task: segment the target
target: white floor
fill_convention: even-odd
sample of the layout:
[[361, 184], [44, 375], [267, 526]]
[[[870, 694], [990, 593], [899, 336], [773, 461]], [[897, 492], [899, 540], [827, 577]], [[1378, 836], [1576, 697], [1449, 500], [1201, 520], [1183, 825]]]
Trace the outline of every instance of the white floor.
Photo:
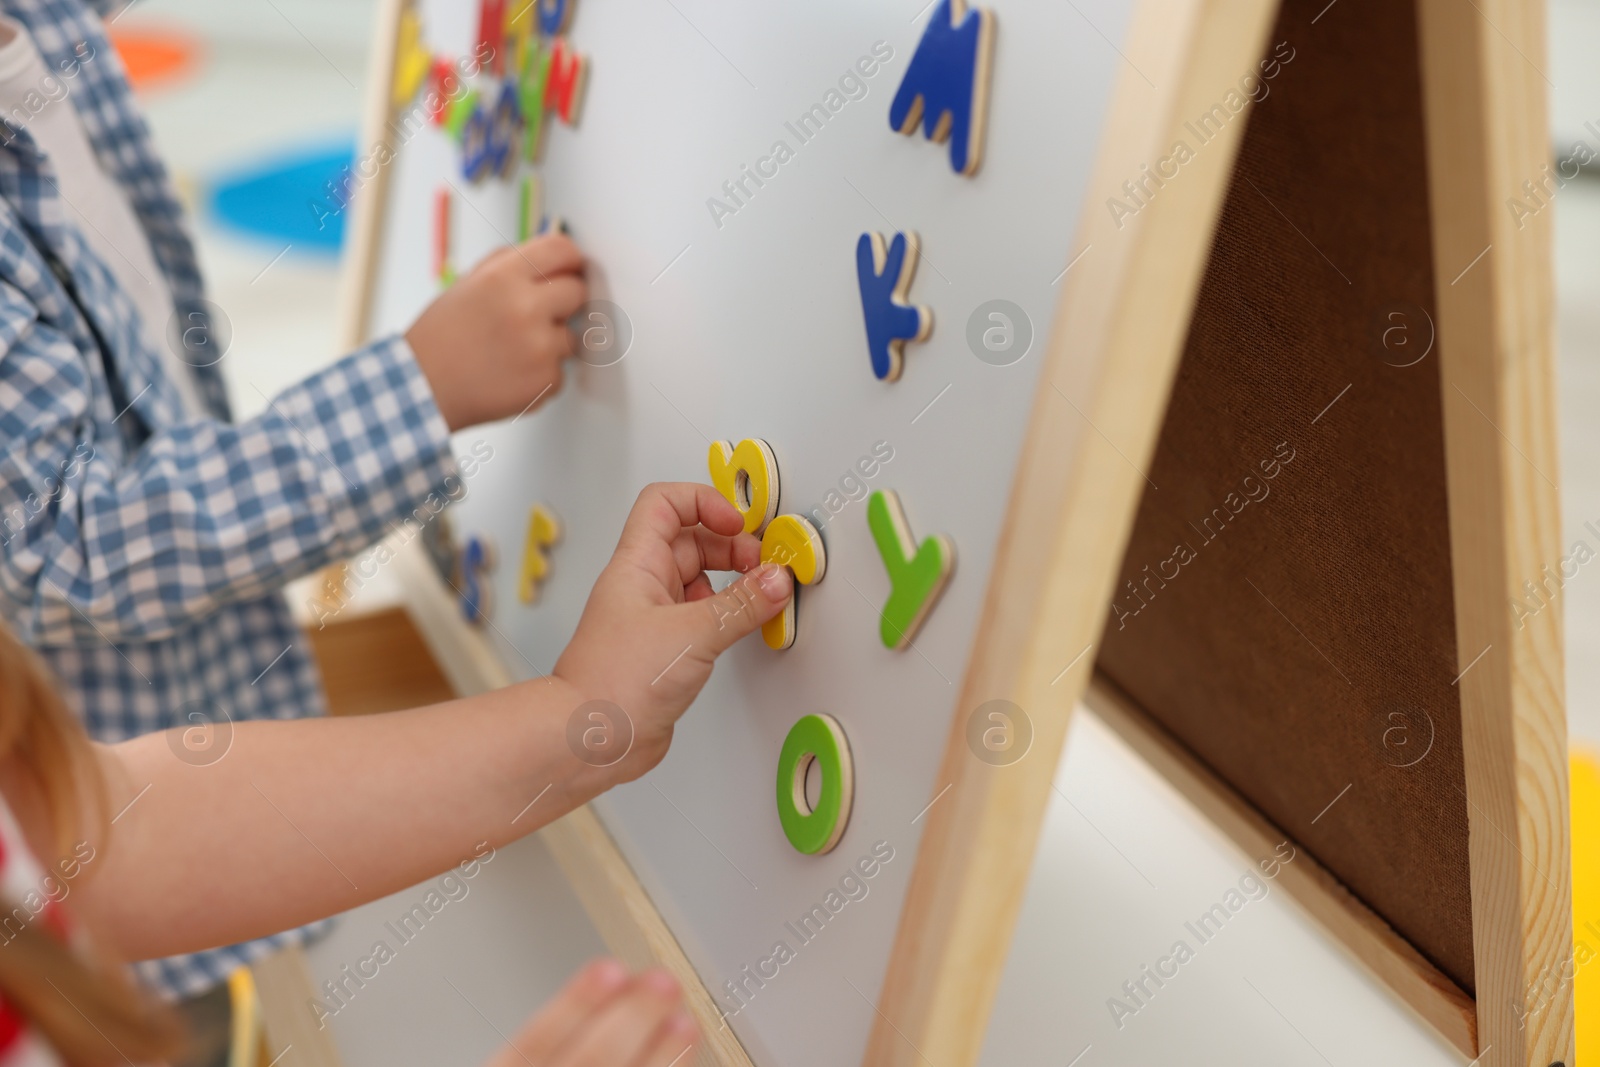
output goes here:
[[[337, 1000], [324, 993], [329, 1024], [346, 1067], [398, 1067], [411, 1064], [438, 1067], [471, 1067], [485, 1060], [534, 1008], [556, 992], [567, 976], [591, 958], [604, 953], [604, 947], [550, 855], [535, 836], [501, 850], [472, 879], [432, 880], [346, 914], [334, 932], [309, 953], [317, 982], [344, 982], [344, 991]], [[431, 919], [402, 926], [402, 919], [431, 904], [437, 910]], [[379, 941], [388, 946], [394, 957], [381, 965], [360, 962], [373, 957]], [[377, 974], [359, 985], [345, 975]]]

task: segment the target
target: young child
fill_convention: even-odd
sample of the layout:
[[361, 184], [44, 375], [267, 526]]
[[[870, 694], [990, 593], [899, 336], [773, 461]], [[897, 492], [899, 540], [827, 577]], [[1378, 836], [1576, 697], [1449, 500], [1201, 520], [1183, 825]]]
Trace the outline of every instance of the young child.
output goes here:
[[[310, 921], [403, 888], [536, 829], [618, 783], [637, 778], [664, 757], [677, 721], [707, 681], [717, 655], [782, 610], [793, 588], [786, 568], [758, 564], [760, 548], [735, 509], [709, 486], [665, 483], [642, 491], [566, 649], [549, 676], [475, 698], [383, 716], [240, 724], [227, 758], [202, 768], [183, 761], [162, 734], [99, 747], [87, 744], [31, 655], [0, 628], [0, 886], [11, 921], [0, 949], [0, 1067], [54, 1063], [39, 1051], [48, 1040], [74, 1065], [143, 1062], [171, 1051], [171, 1030], [107, 976], [68, 952], [74, 930], [57, 906], [13, 907], [49, 873], [100, 948], [134, 959], [197, 950]], [[669, 1067], [697, 1036], [671, 979], [658, 971], [631, 978], [614, 962], [589, 967], [514, 1039], [490, 1067]], [[568, 718], [579, 705], [595, 698], [616, 703], [634, 723], [635, 743], [623, 760], [600, 769], [580, 759], [564, 741]], [[734, 584], [713, 595], [707, 570], [745, 571]]]
[[[0, 343], [0, 608], [21, 637], [45, 657], [93, 738], [114, 742], [178, 724], [319, 715], [325, 706], [315, 665], [280, 593], [286, 582], [365, 549], [453, 479], [450, 431], [528, 410], [555, 392], [574, 343], [565, 322], [586, 300], [580, 251], [561, 235], [542, 238], [492, 256], [437, 299], [404, 336], [384, 337], [278, 395], [254, 419], [232, 423], [216, 361], [220, 356], [181, 210], [99, 16], [81, 0], [0, 0]], [[230, 972], [296, 935], [142, 966], [141, 975], [173, 998], [194, 995], [219, 985]]]

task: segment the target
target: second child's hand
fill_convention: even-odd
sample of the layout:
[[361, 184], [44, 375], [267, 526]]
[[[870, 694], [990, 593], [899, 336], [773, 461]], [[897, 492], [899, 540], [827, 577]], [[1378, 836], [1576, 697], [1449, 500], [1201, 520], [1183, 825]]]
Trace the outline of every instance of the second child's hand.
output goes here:
[[587, 966], [519, 1030], [485, 1067], [642, 1067], [671, 1067], [694, 1062], [687, 1054], [699, 1035], [690, 1015], [679, 1007], [681, 995], [677, 981], [665, 970], [653, 969], [632, 977], [617, 960], [602, 959]]
[[574, 339], [566, 321], [588, 300], [582, 253], [566, 235], [550, 234], [495, 251], [437, 297], [404, 335], [433, 391], [436, 403], [451, 431], [516, 415], [535, 404], [547, 402], [561, 388], [562, 361], [575, 353]]

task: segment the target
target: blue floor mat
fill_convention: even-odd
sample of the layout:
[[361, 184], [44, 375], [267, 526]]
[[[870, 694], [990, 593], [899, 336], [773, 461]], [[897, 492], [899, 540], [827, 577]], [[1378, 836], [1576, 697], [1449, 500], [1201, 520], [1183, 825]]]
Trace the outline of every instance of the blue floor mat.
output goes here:
[[221, 176], [210, 183], [208, 206], [211, 217], [224, 227], [280, 245], [287, 244], [301, 251], [337, 253], [342, 243], [346, 211], [335, 191], [354, 158], [354, 139], [342, 139], [336, 143], [298, 149], [266, 158], [249, 167]]

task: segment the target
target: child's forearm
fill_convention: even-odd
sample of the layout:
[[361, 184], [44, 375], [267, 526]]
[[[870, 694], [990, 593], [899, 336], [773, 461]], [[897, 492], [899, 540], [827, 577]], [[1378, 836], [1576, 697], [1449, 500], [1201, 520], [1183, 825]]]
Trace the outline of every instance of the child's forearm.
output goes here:
[[111, 809], [116, 821], [72, 897], [99, 937], [127, 958], [146, 958], [235, 942], [299, 925], [390, 893], [472, 858], [485, 842], [494, 848], [526, 834], [586, 801], [610, 783], [608, 773], [579, 761], [566, 744], [566, 720], [583, 699], [566, 682], [553, 678], [431, 707], [371, 717], [237, 724], [227, 754], [206, 766], [184, 762], [180, 731], [150, 735], [101, 750], [111, 781]]

